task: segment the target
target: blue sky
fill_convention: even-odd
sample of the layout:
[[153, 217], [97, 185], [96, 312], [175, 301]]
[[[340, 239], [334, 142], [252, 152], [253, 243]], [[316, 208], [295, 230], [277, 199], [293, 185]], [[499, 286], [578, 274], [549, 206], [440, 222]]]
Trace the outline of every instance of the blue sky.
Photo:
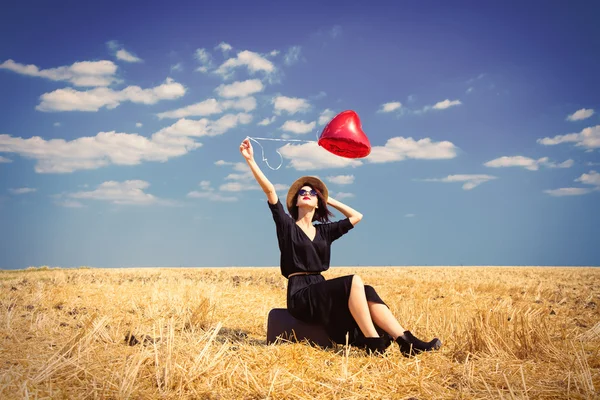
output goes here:
[[[277, 266], [279, 258], [274, 226], [265, 198], [246, 168], [237, 146], [246, 136], [303, 140], [308, 142], [261, 141], [270, 165], [284, 164], [277, 170], [268, 169], [255, 142], [256, 160], [282, 196], [299, 175], [317, 175], [327, 183], [332, 196], [363, 212], [364, 220], [333, 246], [332, 265], [600, 265], [600, 76], [597, 72], [600, 46], [599, 4], [595, 2], [520, 2], [491, 5], [478, 3], [380, 2], [375, 6], [360, 2], [181, 2], [177, 4], [104, 2], [39, 2], [6, 5], [0, 17], [0, 170], [0, 269], [46, 265], [66, 267], [211, 266]], [[314, 142], [329, 120], [343, 110], [356, 110], [373, 149], [369, 157], [354, 160], [333, 156]]]

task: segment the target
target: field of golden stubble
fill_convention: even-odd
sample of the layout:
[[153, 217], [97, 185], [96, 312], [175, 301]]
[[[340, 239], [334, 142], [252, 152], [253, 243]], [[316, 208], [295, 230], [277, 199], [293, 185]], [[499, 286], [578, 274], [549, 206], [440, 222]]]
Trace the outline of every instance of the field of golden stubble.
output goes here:
[[359, 268], [333, 268], [324, 274], [327, 279], [356, 272], [378, 291], [405, 328], [426, 339], [437, 336], [444, 342], [441, 350], [405, 359], [394, 343], [383, 357], [367, 356], [362, 350], [345, 346], [325, 350], [302, 343], [266, 344], [266, 320], [270, 308], [285, 307], [286, 281], [276, 268], [132, 269], [34, 269], [0, 272], [0, 398], [92, 398], [316, 399], [392, 398], [396, 399], [517, 398], [597, 398], [600, 387], [600, 268], [492, 267], [363, 267]]

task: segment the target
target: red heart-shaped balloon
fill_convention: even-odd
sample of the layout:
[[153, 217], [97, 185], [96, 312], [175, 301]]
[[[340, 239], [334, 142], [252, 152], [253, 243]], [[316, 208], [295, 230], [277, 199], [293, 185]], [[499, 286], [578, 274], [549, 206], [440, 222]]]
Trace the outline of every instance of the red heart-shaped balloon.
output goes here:
[[351, 110], [347, 110], [340, 113], [331, 120], [324, 129], [318, 141], [318, 145], [336, 155], [347, 158], [360, 158], [368, 156], [371, 151], [371, 146], [369, 140], [363, 130], [357, 113]]

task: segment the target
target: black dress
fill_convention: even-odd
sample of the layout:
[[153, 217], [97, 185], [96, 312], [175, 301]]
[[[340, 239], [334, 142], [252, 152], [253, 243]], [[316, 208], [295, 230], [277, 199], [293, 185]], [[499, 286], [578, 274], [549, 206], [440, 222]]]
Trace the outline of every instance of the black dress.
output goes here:
[[[326, 280], [320, 273], [329, 269], [331, 244], [354, 227], [348, 217], [336, 222], [315, 224], [316, 234], [312, 241], [290, 216], [286, 214], [280, 201], [275, 204], [268, 203], [276, 226], [280, 254], [280, 267], [282, 275], [288, 279], [287, 294], [287, 309], [296, 319], [324, 326], [331, 340], [339, 344], [345, 344], [347, 333], [349, 343], [363, 348], [363, 335], [350, 312], [348, 304], [353, 275]], [[365, 293], [368, 301], [385, 304], [373, 287], [365, 285]], [[287, 277], [295, 272], [310, 272], [315, 274]], [[391, 342], [391, 337], [376, 326], [379, 333]]]

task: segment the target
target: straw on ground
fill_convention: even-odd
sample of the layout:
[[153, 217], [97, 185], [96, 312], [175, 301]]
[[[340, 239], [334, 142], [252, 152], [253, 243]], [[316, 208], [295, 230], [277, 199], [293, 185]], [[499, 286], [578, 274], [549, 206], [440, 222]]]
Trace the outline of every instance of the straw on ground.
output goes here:
[[496, 267], [365, 267], [361, 268], [333, 268], [324, 274], [329, 278], [358, 272], [367, 284], [374, 286], [403, 325], [422, 338], [440, 337], [444, 344], [440, 351], [405, 359], [394, 344], [383, 357], [370, 356], [354, 347], [341, 346], [326, 350], [295, 342], [266, 346], [266, 318], [270, 308], [285, 307], [286, 281], [275, 268], [135, 269], [58, 269], [47, 268], [0, 272], [0, 398], [115, 398], [299, 399], [420, 398], [452, 399], [499, 398], [595, 398], [600, 388], [600, 269], [588, 268]]

